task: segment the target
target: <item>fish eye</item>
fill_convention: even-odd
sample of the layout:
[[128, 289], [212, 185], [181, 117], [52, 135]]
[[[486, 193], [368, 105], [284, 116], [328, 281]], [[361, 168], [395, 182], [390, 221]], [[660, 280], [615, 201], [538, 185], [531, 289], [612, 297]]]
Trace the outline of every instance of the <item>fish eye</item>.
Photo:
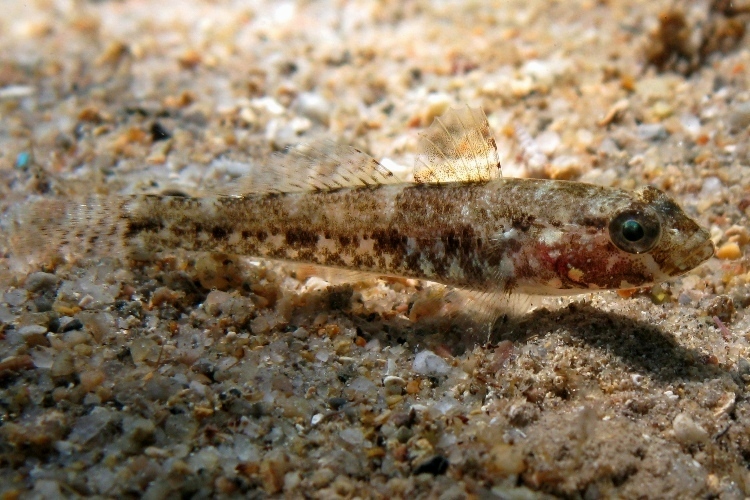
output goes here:
[[643, 227], [637, 220], [633, 219], [628, 219], [622, 223], [621, 230], [622, 236], [627, 240], [631, 242], [636, 242], [642, 239], [645, 235]]
[[627, 210], [620, 213], [611, 220], [609, 227], [609, 232], [612, 242], [620, 249], [629, 253], [643, 253], [652, 249], [659, 241], [661, 234], [661, 223], [656, 214], [641, 210]]

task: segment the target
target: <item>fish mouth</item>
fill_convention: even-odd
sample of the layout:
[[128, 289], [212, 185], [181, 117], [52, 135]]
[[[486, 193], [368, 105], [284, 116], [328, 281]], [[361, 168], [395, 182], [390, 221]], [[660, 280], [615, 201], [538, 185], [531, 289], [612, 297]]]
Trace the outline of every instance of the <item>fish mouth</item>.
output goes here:
[[708, 231], [701, 229], [693, 234], [685, 243], [680, 251], [674, 253], [671, 257], [671, 265], [663, 266], [662, 271], [671, 276], [677, 276], [685, 273], [696, 267], [713, 256], [715, 252], [715, 248]]

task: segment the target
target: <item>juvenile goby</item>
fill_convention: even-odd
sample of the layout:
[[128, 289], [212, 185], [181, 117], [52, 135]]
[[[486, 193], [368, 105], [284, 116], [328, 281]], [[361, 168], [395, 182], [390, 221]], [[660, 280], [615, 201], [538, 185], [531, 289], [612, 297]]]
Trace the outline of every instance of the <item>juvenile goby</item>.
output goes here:
[[631, 288], [655, 284], [691, 270], [713, 255], [714, 248], [707, 231], [686, 215], [670, 197], [652, 186], [630, 191], [576, 182], [501, 177], [497, 151], [486, 117], [480, 109], [451, 110], [423, 133], [412, 181], [403, 182], [370, 156], [355, 148], [331, 145], [281, 155], [244, 182], [240, 194], [201, 198], [161, 195], [136, 195], [67, 206], [65, 215], [36, 212], [31, 223], [51, 240], [100, 252], [106, 248], [126, 248], [136, 257], [177, 249], [235, 254], [428, 280], [466, 289], [491, 292], [520, 292], [528, 294], [573, 294], [597, 290]]

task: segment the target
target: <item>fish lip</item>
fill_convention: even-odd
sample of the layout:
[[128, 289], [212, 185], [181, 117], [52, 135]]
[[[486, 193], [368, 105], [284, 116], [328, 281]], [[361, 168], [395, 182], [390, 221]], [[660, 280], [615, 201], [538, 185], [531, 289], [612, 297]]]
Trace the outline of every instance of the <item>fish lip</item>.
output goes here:
[[705, 230], [701, 230], [690, 239], [696, 242], [691, 245], [687, 243], [685, 252], [681, 252], [680, 264], [675, 265], [668, 273], [673, 276], [682, 274], [691, 270], [712, 257], [715, 252], [715, 246], [709, 235]]
[[693, 250], [690, 254], [690, 260], [695, 262], [695, 266], [696, 266], [704, 262], [710, 258], [715, 254], [715, 246], [712, 240], [708, 239], [704, 244], [699, 246]]
[[701, 263], [705, 261], [714, 256], [715, 252], [715, 246], [712, 240], [708, 239], [706, 243], [702, 248], [706, 250], [708, 250], [705, 255], [705, 256], [702, 257], [700, 261]]

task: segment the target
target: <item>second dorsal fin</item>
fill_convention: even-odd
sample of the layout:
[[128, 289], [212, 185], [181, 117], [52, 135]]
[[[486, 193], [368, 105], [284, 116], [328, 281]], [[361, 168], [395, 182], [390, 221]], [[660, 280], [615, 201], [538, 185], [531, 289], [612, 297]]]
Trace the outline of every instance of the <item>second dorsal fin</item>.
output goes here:
[[487, 118], [481, 108], [464, 107], [447, 111], [444, 115], [435, 119], [431, 125], [420, 137], [419, 146], [420, 152], [417, 158], [414, 170], [414, 182], [421, 183], [474, 182], [490, 181], [500, 176], [500, 165], [495, 141], [492, 136]]

